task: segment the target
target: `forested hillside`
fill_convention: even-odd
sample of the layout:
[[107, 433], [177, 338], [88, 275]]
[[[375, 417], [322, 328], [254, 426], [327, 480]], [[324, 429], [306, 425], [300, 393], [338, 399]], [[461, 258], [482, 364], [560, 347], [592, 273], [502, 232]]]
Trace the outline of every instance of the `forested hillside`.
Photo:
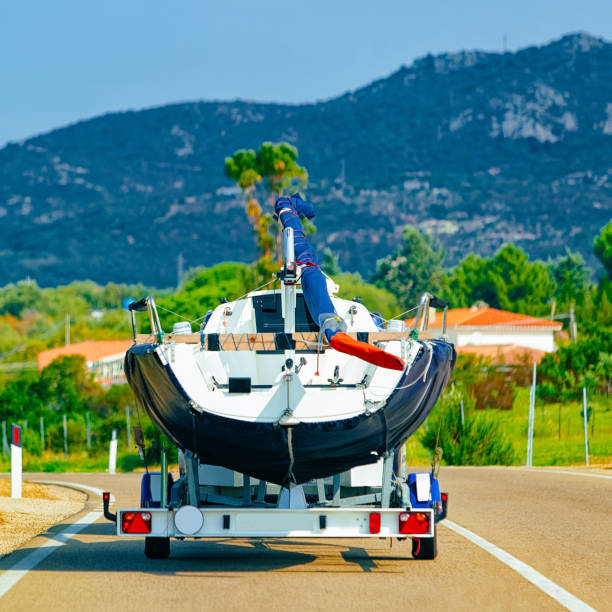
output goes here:
[[316, 246], [331, 246], [343, 269], [371, 276], [378, 260], [396, 248], [406, 223], [436, 235], [445, 249], [447, 266], [456, 264], [471, 251], [489, 257], [506, 241], [521, 247], [533, 258], [545, 259], [565, 254], [565, 246], [581, 253], [590, 266], [602, 272], [592, 252], [593, 239], [612, 215], [612, 44], [583, 34], [574, 34], [544, 46], [508, 53], [467, 52], [423, 58], [385, 78], [335, 99], [304, 105], [263, 104], [248, 102], [196, 102], [101, 116], [0, 149], [0, 285], [30, 276], [46, 287], [81, 279], [142, 283], [159, 287], [176, 285], [178, 256], [182, 254], [185, 268], [230, 260], [253, 261], [255, 249], [241, 194], [224, 174], [224, 159], [240, 148], [256, 148], [264, 141], [287, 141], [299, 148], [300, 162], [310, 171], [307, 195], [318, 208]]

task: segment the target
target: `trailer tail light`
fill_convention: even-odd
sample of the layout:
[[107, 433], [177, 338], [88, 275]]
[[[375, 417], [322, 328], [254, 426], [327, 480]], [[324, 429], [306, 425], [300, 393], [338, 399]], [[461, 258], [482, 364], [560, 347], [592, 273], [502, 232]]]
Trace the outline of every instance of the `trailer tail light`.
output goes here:
[[447, 502], [448, 500], [448, 493], [446, 492], [442, 492], [441, 494], [441, 498], [442, 502]]
[[428, 513], [418, 512], [403, 512], [398, 515], [399, 532], [403, 534], [425, 534], [430, 532], [430, 517]]
[[372, 534], [380, 533], [381, 525], [381, 517], [380, 513], [369, 513], [369, 533]]
[[151, 513], [147, 511], [139, 511], [135, 512], [123, 512], [121, 515], [122, 518], [121, 523], [121, 530], [123, 533], [134, 534], [144, 534], [151, 533]]

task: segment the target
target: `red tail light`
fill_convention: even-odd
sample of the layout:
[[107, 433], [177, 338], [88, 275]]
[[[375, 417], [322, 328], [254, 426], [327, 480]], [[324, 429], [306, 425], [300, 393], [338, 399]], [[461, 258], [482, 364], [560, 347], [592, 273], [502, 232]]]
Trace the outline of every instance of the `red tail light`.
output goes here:
[[441, 500], [444, 502], [448, 501], [448, 493], [446, 492], [442, 492], [441, 495]]
[[381, 528], [381, 515], [378, 513], [369, 513], [369, 533], [374, 534], [379, 533]]
[[404, 512], [399, 514], [398, 519], [400, 533], [411, 534], [424, 534], [429, 533], [430, 523], [430, 515], [422, 512]]
[[151, 513], [146, 511], [141, 511], [137, 512], [123, 512], [121, 515], [122, 518], [121, 523], [121, 530], [123, 533], [136, 534], [145, 534], [151, 532]]

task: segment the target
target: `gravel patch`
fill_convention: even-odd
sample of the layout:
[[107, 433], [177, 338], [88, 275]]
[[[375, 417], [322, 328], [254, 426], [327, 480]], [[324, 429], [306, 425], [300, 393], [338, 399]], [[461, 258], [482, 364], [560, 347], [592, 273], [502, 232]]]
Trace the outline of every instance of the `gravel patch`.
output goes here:
[[42, 485], [24, 482], [22, 488], [23, 498], [10, 498], [10, 479], [0, 479], [0, 555], [5, 555], [11, 552], [30, 539], [66, 518], [75, 514], [83, 508], [87, 497], [84, 493], [63, 487], [48, 485]]

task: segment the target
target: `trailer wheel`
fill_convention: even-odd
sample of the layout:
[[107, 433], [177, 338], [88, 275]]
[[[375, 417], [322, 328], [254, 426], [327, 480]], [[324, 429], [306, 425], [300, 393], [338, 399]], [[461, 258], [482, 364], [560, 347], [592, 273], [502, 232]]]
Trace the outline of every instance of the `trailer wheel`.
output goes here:
[[437, 552], [437, 530], [434, 526], [434, 536], [431, 538], [412, 538], [412, 554], [415, 559], [424, 560], [430, 560], [435, 559]]
[[170, 553], [170, 539], [161, 537], [147, 537], [145, 540], [145, 554], [148, 559], [165, 559], [169, 557]]

